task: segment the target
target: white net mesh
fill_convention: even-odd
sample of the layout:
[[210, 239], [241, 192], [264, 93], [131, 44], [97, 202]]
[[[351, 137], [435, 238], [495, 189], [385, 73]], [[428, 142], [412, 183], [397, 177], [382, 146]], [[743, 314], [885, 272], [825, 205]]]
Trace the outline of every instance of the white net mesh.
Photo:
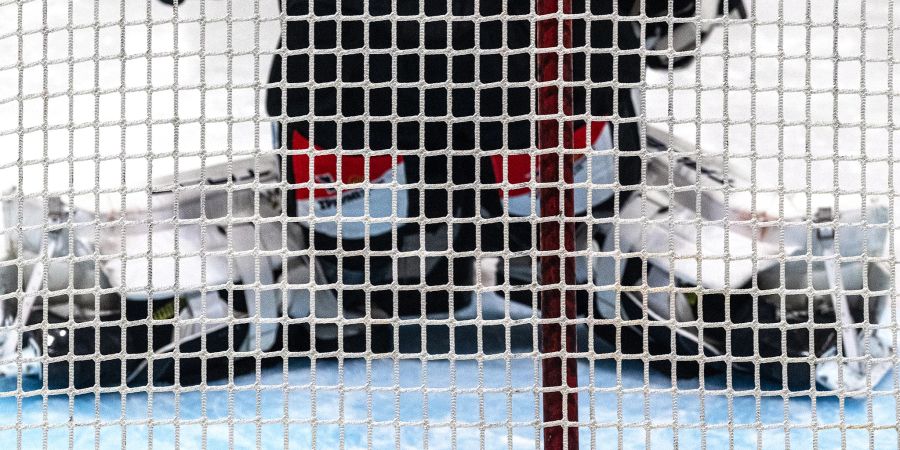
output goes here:
[[[744, 447], [897, 447], [900, 379], [897, 374], [894, 228], [894, 4], [890, 1], [669, 0], [547, 1], [557, 12], [541, 16], [538, 2], [337, 0], [186, 0], [173, 6], [157, 0], [0, 0], [0, 229], [0, 441], [23, 447], [383, 448]], [[539, 245], [541, 223], [551, 223], [568, 250]], [[542, 294], [568, 292], [555, 315], [540, 310]], [[536, 169], [544, 161], [572, 178], [542, 179]], [[558, 197], [558, 212], [536, 199]], [[550, 286], [544, 282], [554, 269], [562, 276]]]

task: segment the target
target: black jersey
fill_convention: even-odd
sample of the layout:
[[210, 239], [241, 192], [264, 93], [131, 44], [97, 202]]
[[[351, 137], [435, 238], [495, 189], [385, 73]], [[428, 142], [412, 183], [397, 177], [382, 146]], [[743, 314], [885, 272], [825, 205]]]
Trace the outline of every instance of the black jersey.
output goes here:
[[[531, 166], [522, 167], [535, 143], [535, 124], [528, 117], [536, 112], [532, 82], [534, 78], [533, 22], [528, 20], [531, 5], [526, 2], [505, 5], [500, 1], [454, 1], [449, 8], [445, 2], [399, 2], [394, 11], [390, 0], [370, 0], [366, 11], [362, 0], [337, 2], [295, 0], [287, 2], [286, 40], [272, 66], [270, 81], [278, 84], [286, 74], [286, 93], [278, 86], [270, 87], [266, 101], [271, 116], [282, 116], [287, 148], [310, 151], [292, 157], [287, 165], [292, 184], [343, 182], [340, 189], [311, 189], [300, 186], [293, 192], [298, 217], [315, 217], [315, 234], [336, 238], [339, 224], [344, 242], [390, 233], [390, 220], [363, 223], [363, 215], [380, 219], [392, 217], [470, 217], [475, 214], [475, 186], [506, 180], [522, 182], [522, 173], [498, 173], [503, 166], [499, 149], [517, 160], [507, 161], [507, 171], [531, 173]], [[623, 131], [613, 140], [614, 130], [607, 130], [610, 147], [614, 140], [619, 150], [637, 150], [629, 88], [640, 79], [640, 61], [636, 49], [639, 42], [626, 21], [576, 20], [574, 24], [574, 68], [576, 81], [585, 82], [575, 90], [574, 114], [614, 119]], [[574, 10], [600, 16], [612, 14], [611, 1], [575, 1]], [[482, 192], [488, 214], [500, 213], [502, 201], [492, 192]], [[635, 172], [620, 161], [620, 183], [628, 184], [635, 179]], [[378, 189], [378, 184], [397, 183], [395, 190]], [[595, 134], [606, 125], [600, 122], [591, 133]], [[403, 186], [424, 182], [425, 188]], [[281, 53], [288, 53], [286, 67]]]

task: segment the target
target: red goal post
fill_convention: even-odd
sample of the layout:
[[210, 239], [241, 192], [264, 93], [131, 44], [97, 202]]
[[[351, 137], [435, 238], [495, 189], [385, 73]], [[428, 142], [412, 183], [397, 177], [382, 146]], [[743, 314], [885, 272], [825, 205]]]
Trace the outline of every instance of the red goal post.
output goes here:
[[574, 190], [564, 187], [573, 183], [574, 155], [563, 150], [573, 148], [574, 126], [566, 117], [573, 114], [573, 87], [564, 87], [564, 83], [573, 81], [572, 54], [566, 51], [572, 47], [572, 21], [564, 18], [560, 21], [559, 12], [570, 15], [572, 11], [571, 0], [537, 0], [536, 11], [538, 18], [536, 34], [538, 88], [537, 92], [538, 108], [537, 136], [539, 153], [537, 174], [540, 209], [539, 243], [541, 283], [540, 298], [542, 320], [540, 329], [541, 335], [543, 399], [544, 445], [546, 449], [578, 449], [578, 427], [570, 424], [578, 420], [577, 388], [578, 384], [576, 360], [566, 356], [577, 351], [575, 326], [565, 322], [576, 318], [576, 293], [566, 287], [575, 285], [574, 258], [565, 255], [574, 251], [575, 224], [565, 219], [574, 216]]

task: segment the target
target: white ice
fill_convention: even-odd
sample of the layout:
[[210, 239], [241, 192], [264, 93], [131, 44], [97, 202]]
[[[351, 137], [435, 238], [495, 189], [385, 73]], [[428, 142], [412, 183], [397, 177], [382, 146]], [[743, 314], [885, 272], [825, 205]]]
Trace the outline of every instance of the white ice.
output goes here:
[[[271, 55], [280, 34], [275, 0], [255, 2], [188, 1], [178, 8], [177, 34], [171, 7], [155, 0], [43, 2], [38, 0], [0, 2], [0, 120], [0, 188], [5, 190], [18, 185], [25, 193], [75, 193], [76, 204], [93, 209], [97, 201], [101, 210], [119, 208], [122, 190], [137, 191], [147, 188], [155, 177], [181, 172], [200, 167], [202, 154], [209, 166], [230, 156], [240, 158], [260, 149], [271, 149], [271, 132], [262, 103], [264, 91], [255, 87], [267, 81]], [[141, 192], [129, 194], [126, 203], [131, 208], [147, 204]], [[106, 191], [98, 201], [91, 192], [95, 189]]]

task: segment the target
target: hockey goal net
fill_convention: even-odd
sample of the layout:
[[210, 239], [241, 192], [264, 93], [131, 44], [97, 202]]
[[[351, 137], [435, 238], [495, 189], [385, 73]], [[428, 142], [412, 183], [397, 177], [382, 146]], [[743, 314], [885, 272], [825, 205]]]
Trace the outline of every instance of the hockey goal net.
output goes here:
[[0, 412], [0, 440], [23, 447], [518, 448], [769, 446], [896, 446], [899, 379], [896, 371], [894, 85], [896, 12], [891, 0], [803, 2], [772, 0], [534, 0], [530, 1], [234, 0], [0, 0]]

